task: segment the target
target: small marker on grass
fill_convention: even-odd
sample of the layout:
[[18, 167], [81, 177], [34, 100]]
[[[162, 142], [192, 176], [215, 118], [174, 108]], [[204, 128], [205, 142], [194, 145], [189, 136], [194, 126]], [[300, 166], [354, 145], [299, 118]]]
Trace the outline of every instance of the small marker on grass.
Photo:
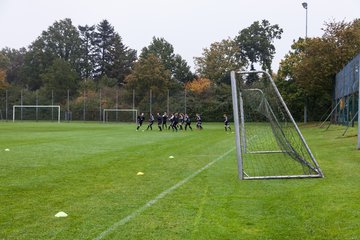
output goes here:
[[169, 156], [169, 159], [173, 159], [175, 157], [173, 156]]
[[139, 172], [138, 171], [137, 176], [141, 176], [145, 174], [143, 172]]
[[66, 217], [69, 215], [67, 214], [66, 213], [61, 211], [62, 212], [58, 212], [55, 216], [56, 217]]

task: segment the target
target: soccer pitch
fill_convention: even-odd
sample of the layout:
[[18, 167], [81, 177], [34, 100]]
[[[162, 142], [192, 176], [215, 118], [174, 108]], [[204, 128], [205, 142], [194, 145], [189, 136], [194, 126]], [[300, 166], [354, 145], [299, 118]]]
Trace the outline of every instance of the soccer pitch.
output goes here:
[[[135, 131], [135, 124], [130, 124], [17, 122], [11, 123], [0, 122], [0, 239], [357, 239], [360, 235], [360, 190], [360, 152], [356, 150], [356, 129], [351, 129], [346, 137], [340, 137], [344, 128], [334, 126], [328, 131], [310, 126], [303, 127], [302, 130], [325, 175], [325, 179], [238, 181], [235, 153], [234, 134], [225, 132], [221, 123], [205, 124], [203, 131], [174, 132], [170, 131], [146, 131]], [[69, 217], [61, 218], [53, 217], [60, 211], [66, 212]], [[145, 175], [136, 175], [141, 171]]]

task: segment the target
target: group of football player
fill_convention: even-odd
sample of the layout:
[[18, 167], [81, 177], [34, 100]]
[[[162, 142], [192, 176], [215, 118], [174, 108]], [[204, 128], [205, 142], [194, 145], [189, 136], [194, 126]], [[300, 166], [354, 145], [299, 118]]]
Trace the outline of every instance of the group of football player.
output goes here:
[[[168, 130], [176, 131], [183, 130], [187, 131], [188, 127], [192, 131], [191, 123], [191, 119], [189, 115], [185, 113], [173, 113], [168, 115], [165, 111], [163, 114], [157, 113], [156, 116], [159, 131]], [[137, 126], [136, 130], [138, 131], [143, 124], [145, 120], [144, 112], [137, 117]], [[197, 112], [196, 117], [196, 129], [203, 130], [202, 124], [202, 120], [201, 116]], [[146, 130], [152, 130], [155, 119], [154, 115], [151, 112], [149, 115], [149, 123]], [[224, 121], [225, 131], [230, 130], [231, 132], [230, 124], [228, 118], [226, 114], [224, 114]]]

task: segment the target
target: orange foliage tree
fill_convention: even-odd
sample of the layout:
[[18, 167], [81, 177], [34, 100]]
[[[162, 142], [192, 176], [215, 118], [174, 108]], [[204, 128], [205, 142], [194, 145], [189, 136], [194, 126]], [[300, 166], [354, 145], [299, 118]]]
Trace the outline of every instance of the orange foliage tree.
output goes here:
[[6, 73], [5, 70], [0, 69], [0, 89], [4, 89], [7, 85], [6, 80], [5, 81], [6, 77]]
[[209, 88], [211, 84], [211, 80], [210, 80], [206, 78], [200, 78], [186, 83], [185, 86], [186, 90], [188, 90], [192, 91], [196, 93], [201, 93], [208, 89]]

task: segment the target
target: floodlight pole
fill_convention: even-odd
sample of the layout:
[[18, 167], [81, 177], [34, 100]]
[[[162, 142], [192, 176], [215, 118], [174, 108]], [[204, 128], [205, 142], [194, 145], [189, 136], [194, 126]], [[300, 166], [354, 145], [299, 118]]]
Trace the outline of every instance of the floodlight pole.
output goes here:
[[306, 17], [305, 32], [305, 40], [307, 39], [308, 25], [308, 6], [307, 2], [303, 2], [302, 5], [303, 7], [306, 11]]
[[[307, 2], [303, 2], [302, 5], [303, 7], [306, 11], [306, 15], [305, 32], [305, 42], [307, 38], [308, 33], [307, 35], [308, 29], [308, 6]], [[304, 123], [307, 123], [307, 98], [305, 94], [304, 110]]]
[[6, 100], [5, 98], [6, 103], [6, 107], [5, 111], [6, 121], [8, 121], [8, 90], [5, 91], [5, 96]]
[[150, 88], [149, 96], [150, 104], [149, 109], [151, 115], [152, 112], [152, 89]]

